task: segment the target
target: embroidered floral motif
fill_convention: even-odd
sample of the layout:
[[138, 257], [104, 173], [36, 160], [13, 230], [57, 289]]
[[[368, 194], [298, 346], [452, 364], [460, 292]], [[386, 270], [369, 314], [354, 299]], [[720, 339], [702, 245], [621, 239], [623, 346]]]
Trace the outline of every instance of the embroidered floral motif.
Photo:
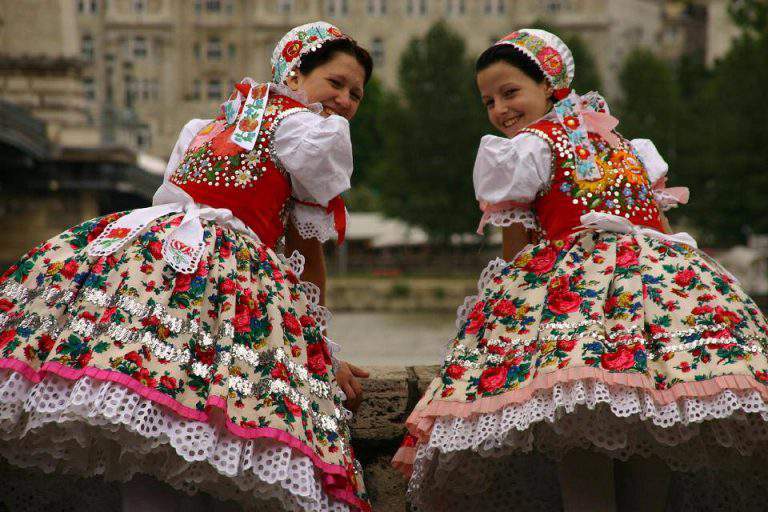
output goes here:
[[[219, 187], [249, 188], [266, 172], [268, 166], [274, 165], [271, 155], [271, 149], [262, 135], [252, 151], [247, 151], [228, 141], [235, 127], [224, 120], [215, 120], [198, 134], [171, 178], [172, 182], [178, 185], [189, 183], [204, 184]], [[260, 125], [260, 134], [269, 133], [283, 109], [284, 97], [277, 95], [269, 97]], [[244, 118], [241, 124], [254, 121], [250, 118]], [[212, 137], [206, 137], [212, 133], [216, 134]]]
[[[562, 175], [556, 172], [550, 186], [572, 198], [572, 203], [581, 207], [581, 214], [591, 211], [602, 211], [626, 217], [637, 216], [642, 220], [648, 221], [657, 217], [659, 212], [653, 197], [652, 188], [645, 169], [631, 144], [625, 139], [620, 139], [619, 147], [613, 149], [606, 141], [594, 134], [589, 135], [589, 143], [595, 155], [595, 161], [601, 173], [601, 178], [594, 180], [579, 179], [576, 169], [576, 160], [564, 130], [556, 128], [552, 129], [552, 135], [536, 128], [526, 128], [522, 130], [538, 135], [548, 141], [553, 149], [554, 159], [563, 170]], [[586, 148], [576, 147], [577, 153], [580, 149], [589, 154]]]

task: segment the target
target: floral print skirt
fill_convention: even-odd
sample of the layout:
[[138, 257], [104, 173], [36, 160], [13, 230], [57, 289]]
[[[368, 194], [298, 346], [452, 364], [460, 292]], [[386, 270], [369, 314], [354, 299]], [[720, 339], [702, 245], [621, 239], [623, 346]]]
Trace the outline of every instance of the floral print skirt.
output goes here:
[[674, 509], [706, 510], [695, 504], [718, 502], [706, 492], [719, 488], [722, 500], [724, 475], [732, 472], [734, 485], [757, 489], [759, 501], [768, 496], [765, 475], [742, 474], [756, 459], [763, 460], [768, 451], [768, 325], [763, 315], [730, 274], [709, 257], [691, 247], [641, 235], [585, 231], [561, 241], [543, 243], [524, 249], [511, 264], [497, 259], [481, 275], [478, 296], [470, 297], [459, 311], [458, 332], [450, 345], [442, 367], [407, 421], [409, 431], [392, 463], [410, 477], [409, 495], [419, 510], [497, 510], [516, 502], [530, 509], [552, 510], [561, 507], [555, 463], [570, 448], [592, 449], [623, 461], [632, 456], [656, 456], [676, 471]]
[[172, 213], [151, 222], [135, 240], [114, 255], [95, 258], [87, 255], [87, 246], [121, 213], [87, 221], [36, 247], [0, 277], [0, 455], [11, 463], [84, 476], [97, 475], [126, 480], [141, 471], [190, 492], [202, 490], [221, 498], [237, 500], [249, 509], [265, 502], [289, 510], [369, 510], [360, 468], [353, 454], [341, 393], [335, 380], [328, 341], [323, 334], [328, 314], [318, 303], [318, 287], [299, 280], [304, 258], [297, 254], [287, 259], [250, 237], [209, 221], [203, 221], [206, 250], [194, 274], [176, 273], [162, 258], [163, 241], [184, 216]]

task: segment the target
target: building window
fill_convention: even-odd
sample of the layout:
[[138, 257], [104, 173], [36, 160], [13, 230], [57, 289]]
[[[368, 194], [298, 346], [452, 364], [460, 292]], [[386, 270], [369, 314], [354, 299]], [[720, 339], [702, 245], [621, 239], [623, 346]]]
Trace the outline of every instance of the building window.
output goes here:
[[222, 4], [221, 0], [206, 0], [206, 10], [209, 12], [214, 12], [216, 13], [221, 12]]
[[460, 16], [465, 14], [466, 8], [466, 0], [445, 0], [445, 13], [447, 17], [454, 16]]
[[136, 36], [133, 41], [133, 55], [135, 58], [142, 59], [147, 56], [147, 45], [146, 38], [142, 36]]
[[221, 99], [222, 95], [222, 82], [218, 79], [208, 79], [207, 96], [208, 100], [217, 100]]
[[93, 62], [95, 53], [94, 48], [94, 43], [93, 38], [89, 35], [84, 35], [81, 40], [81, 52], [82, 58], [88, 62]]
[[151, 146], [151, 129], [147, 126], [139, 126], [136, 131], [136, 145], [138, 149], [143, 150], [148, 150]]
[[136, 83], [134, 79], [131, 75], [126, 75], [124, 80], [125, 88], [125, 108], [132, 109], [134, 105], [136, 96]]
[[382, 39], [377, 37], [372, 40], [371, 49], [371, 55], [375, 65], [380, 66], [384, 64], [385, 53], [383, 41]]
[[80, 13], [87, 13], [94, 14], [98, 12], [98, 0], [77, 0], [77, 11]]
[[192, 94], [192, 98], [196, 100], [200, 99], [202, 95], [202, 84], [201, 80], [197, 79], [196, 78], [193, 82]]
[[409, 16], [416, 16], [414, 15], [422, 16], [426, 16], [427, 12], [427, 0], [406, 0], [406, 14]]
[[94, 100], [96, 97], [95, 81], [92, 77], [84, 78], [83, 83], [84, 95], [87, 100]]
[[132, 7], [134, 12], [139, 13], [145, 13], [147, 10], [147, 0], [132, 0]]
[[571, 10], [572, 6], [570, 0], [550, 0], [545, 3], [545, 9], [552, 13], [556, 13], [565, 10]]
[[483, 10], [485, 15], [500, 14], [504, 14], [506, 11], [506, 0], [484, 0], [484, 8]]
[[367, 0], [367, 14], [374, 16], [382, 16], [386, 15], [387, 11], [387, 0]]
[[193, 44], [193, 54], [195, 58], [197, 61], [201, 60], [202, 55], [201, 48], [201, 43], [197, 42]]
[[228, 53], [229, 59], [234, 59], [236, 56], [236, 46], [233, 42], [228, 45]]
[[293, 8], [293, 0], [278, 0], [277, 5], [277, 9], [279, 13], [281, 13], [286, 14], [291, 12]]
[[325, 11], [327, 16], [336, 17], [345, 17], [348, 13], [348, 0], [325, 0]]
[[220, 60], [222, 56], [222, 43], [220, 37], [209, 37], [207, 43], [207, 48], [206, 55], [209, 60]]

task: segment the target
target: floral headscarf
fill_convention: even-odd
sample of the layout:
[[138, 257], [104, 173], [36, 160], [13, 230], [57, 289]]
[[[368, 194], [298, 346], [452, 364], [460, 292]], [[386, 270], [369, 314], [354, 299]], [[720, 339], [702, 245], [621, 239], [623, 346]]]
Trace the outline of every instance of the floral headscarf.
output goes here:
[[272, 83], [258, 83], [247, 77], [237, 85], [228, 100], [222, 104], [221, 109], [228, 123], [237, 123], [237, 127], [231, 137], [231, 141], [249, 151], [253, 149], [261, 126], [261, 122], [268, 100], [270, 90], [283, 87], [286, 79], [294, 68], [300, 64], [302, 56], [311, 51], [315, 51], [328, 41], [339, 39], [349, 39], [338, 28], [324, 21], [318, 21], [295, 27], [283, 36], [274, 49], [271, 61], [272, 65]]
[[588, 129], [599, 134], [610, 144], [614, 146], [618, 143], [618, 137], [612, 132], [619, 121], [611, 116], [609, 108], [604, 98], [594, 91], [581, 97], [570, 88], [575, 72], [575, 64], [572, 53], [565, 43], [558, 36], [543, 30], [525, 28], [512, 32], [494, 44], [497, 45], [510, 45], [532, 60], [540, 69], [554, 89], [554, 109], [559, 121], [564, 127], [574, 151], [576, 162], [576, 174], [580, 180], [596, 180], [603, 176], [594, 159], [594, 151], [588, 139]]

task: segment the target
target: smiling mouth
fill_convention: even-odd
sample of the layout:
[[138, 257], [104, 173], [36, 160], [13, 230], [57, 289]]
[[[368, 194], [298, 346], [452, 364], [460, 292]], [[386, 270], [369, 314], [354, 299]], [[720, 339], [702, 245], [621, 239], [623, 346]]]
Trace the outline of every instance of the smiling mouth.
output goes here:
[[501, 125], [505, 128], [510, 128], [518, 123], [523, 117], [523, 115], [519, 115], [506, 120]]

